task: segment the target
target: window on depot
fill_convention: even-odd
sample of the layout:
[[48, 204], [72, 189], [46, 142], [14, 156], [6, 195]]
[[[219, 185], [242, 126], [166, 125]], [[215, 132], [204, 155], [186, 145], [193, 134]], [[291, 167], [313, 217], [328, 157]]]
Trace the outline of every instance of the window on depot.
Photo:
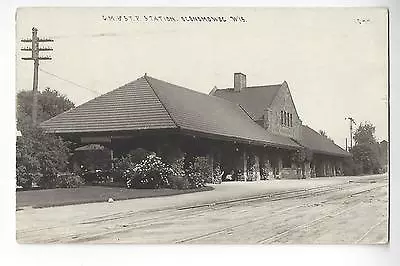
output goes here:
[[281, 109], [281, 125], [285, 124], [283, 122], [283, 111]]
[[290, 113], [287, 113], [287, 125], [289, 128], [290, 124]]
[[290, 118], [289, 120], [290, 115], [287, 111], [287, 125], [289, 128], [290, 124]]
[[293, 122], [292, 124], [293, 120], [292, 117], [293, 119], [292, 114], [290, 114], [290, 126], [293, 127]]
[[290, 113], [286, 112], [286, 119], [287, 123], [286, 121], [286, 126], [287, 126], [291, 125], [289, 123], [289, 114]]
[[286, 126], [287, 124], [287, 122], [286, 117], [287, 119], [286, 115], [286, 111], [283, 111], [284, 116], [283, 117], [283, 125]]

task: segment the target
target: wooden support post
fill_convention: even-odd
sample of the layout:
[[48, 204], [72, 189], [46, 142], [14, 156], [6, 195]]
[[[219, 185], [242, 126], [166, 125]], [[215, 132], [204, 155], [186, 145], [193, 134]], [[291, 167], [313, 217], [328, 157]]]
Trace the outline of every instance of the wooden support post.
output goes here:
[[259, 181], [261, 180], [260, 169], [260, 162], [259, 157], [256, 153], [254, 156], [255, 156], [255, 170], [256, 180]]
[[114, 153], [112, 148], [110, 148], [110, 153], [111, 165], [111, 169], [114, 169]]
[[332, 166], [332, 170], [333, 176], [336, 176], [336, 163], [337, 162], [333, 161]]
[[243, 174], [244, 180], [246, 183], [247, 179], [247, 154], [245, 149], [244, 148], [243, 155]]
[[328, 164], [325, 160], [324, 165], [324, 175], [325, 177], [329, 177], [329, 170], [328, 172], [329, 168]]
[[161, 156], [162, 152], [161, 145], [161, 143], [158, 143], [156, 147], [156, 152], [157, 156]]
[[282, 176], [281, 172], [282, 174], [283, 164], [282, 158], [280, 155], [278, 158], [278, 176], [279, 180]]
[[307, 178], [311, 178], [312, 177], [311, 172], [312, 174], [311, 166], [311, 162], [307, 162], [306, 179]]
[[212, 183], [215, 183], [214, 178], [214, 166], [213, 168], [214, 162], [214, 154], [211, 152], [207, 154], [208, 168], [209, 166], [210, 171], [210, 175], [209, 179], [210, 178]]
[[316, 166], [314, 163], [312, 167], [314, 168], [312, 168], [313, 172], [312, 177], [316, 177]]

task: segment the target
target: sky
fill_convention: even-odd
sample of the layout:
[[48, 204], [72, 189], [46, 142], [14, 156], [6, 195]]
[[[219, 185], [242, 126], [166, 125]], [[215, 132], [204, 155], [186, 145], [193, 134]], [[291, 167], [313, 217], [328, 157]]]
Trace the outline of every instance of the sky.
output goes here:
[[[388, 71], [387, 14], [384, 8], [320, 8], [316, 9], [250, 8], [53, 8], [21, 8], [16, 13], [16, 90], [32, 90], [33, 62], [20, 59], [30, 54], [19, 49], [27, 45], [18, 41], [23, 38], [30, 38], [32, 26], [38, 27], [38, 36], [52, 38], [54, 42], [42, 46], [52, 46], [55, 51], [42, 53], [53, 56], [51, 61], [41, 61], [39, 75], [39, 90], [49, 87], [58, 90], [78, 105], [147, 74], [153, 77], [202, 92], [207, 93], [215, 86], [222, 88], [233, 87], [233, 73], [240, 72], [247, 74], [247, 86], [276, 84], [287, 81], [298, 112], [304, 124], [318, 130], [323, 130], [340, 146], [345, 147], [345, 139], [349, 137], [349, 121], [344, 118], [352, 116], [357, 124], [368, 121], [376, 126], [376, 136], [378, 140], [388, 139]], [[208, 16], [227, 18], [227, 22], [197, 22], [183, 21], [181, 17]], [[126, 15], [127, 21], [111, 21], [108, 16]], [[244, 18], [235, 22], [229, 16]], [[149, 16], [164, 16], [156, 21]], [[176, 21], [167, 21], [164, 17], [173, 17]]]

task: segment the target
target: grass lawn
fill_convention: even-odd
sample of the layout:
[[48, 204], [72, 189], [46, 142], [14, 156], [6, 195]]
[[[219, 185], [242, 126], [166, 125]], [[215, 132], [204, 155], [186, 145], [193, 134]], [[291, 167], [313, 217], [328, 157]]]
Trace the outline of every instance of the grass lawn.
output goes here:
[[78, 188], [64, 188], [40, 190], [20, 191], [16, 191], [16, 204], [17, 210], [22, 207], [30, 206], [36, 208], [50, 207], [57, 206], [88, 203], [99, 202], [104, 202], [111, 198], [115, 200], [123, 200], [139, 198], [154, 197], [168, 196], [212, 190], [214, 188], [207, 186], [202, 188], [185, 190], [165, 189], [131, 189], [116, 187], [94, 186], [85, 186]]

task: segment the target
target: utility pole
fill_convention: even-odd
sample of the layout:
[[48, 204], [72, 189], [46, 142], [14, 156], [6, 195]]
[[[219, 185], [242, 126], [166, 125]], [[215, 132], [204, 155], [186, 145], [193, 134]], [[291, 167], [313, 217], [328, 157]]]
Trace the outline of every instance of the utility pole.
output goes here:
[[38, 29], [34, 27], [32, 29], [32, 39], [22, 39], [21, 42], [27, 42], [31, 43], [31, 47], [27, 47], [21, 48], [21, 51], [32, 51], [32, 57], [22, 57], [23, 60], [34, 60], [33, 85], [33, 92], [32, 115], [32, 122], [35, 127], [37, 120], [37, 96], [38, 84], [38, 80], [39, 60], [49, 60], [53, 59], [49, 56], [40, 56], [39, 51], [53, 51], [53, 49], [49, 47], [39, 47], [39, 42], [55, 42], [51, 39], [39, 39], [37, 35]]
[[355, 121], [352, 117], [349, 117], [345, 118], [345, 120], [348, 119], [350, 124], [350, 144], [349, 151], [353, 146], [353, 124], [356, 125]]

